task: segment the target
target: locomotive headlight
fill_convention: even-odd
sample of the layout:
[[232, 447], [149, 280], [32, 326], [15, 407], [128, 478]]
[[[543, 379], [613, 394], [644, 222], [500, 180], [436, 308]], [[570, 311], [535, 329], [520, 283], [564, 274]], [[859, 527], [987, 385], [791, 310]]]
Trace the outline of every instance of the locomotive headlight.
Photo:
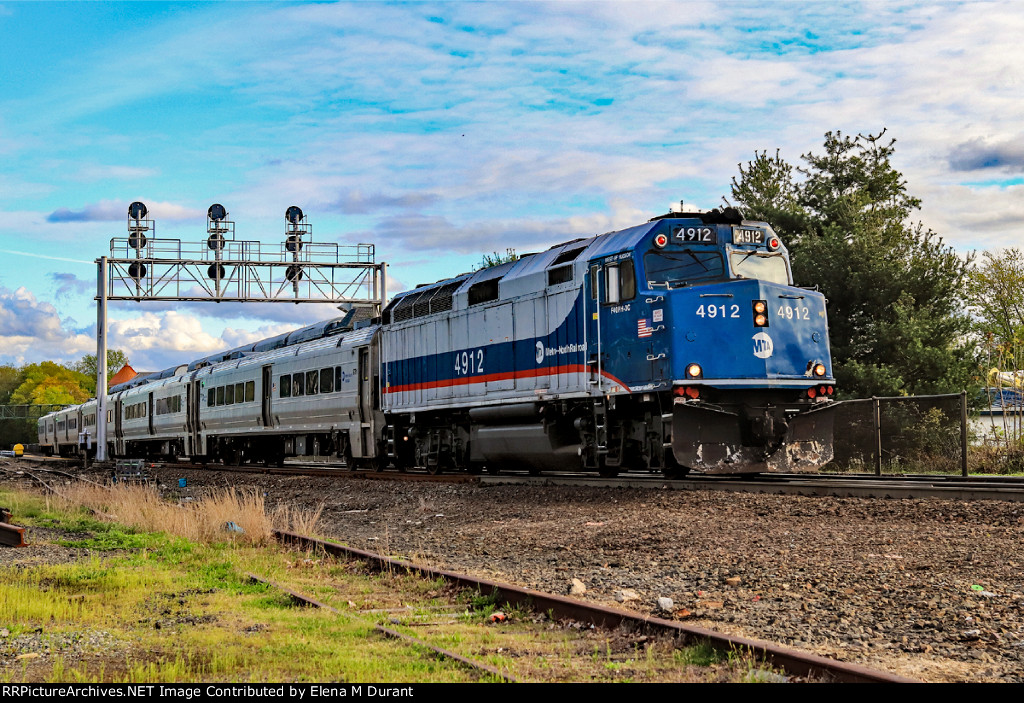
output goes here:
[[690, 363], [686, 368], [686, 373], [687, 377], [692, 378], [700, 378], [702, 375], [702, 369], [700, 365], [695, 363]]
[[769, 321], [766, 314], [767, 310], [767, 301], [763, 300], [752, 301], [752, 310], [754, 314], [754, 326], [760, 328], [769, 326]]
[[656, 235], [654, 239], [654, 244], [659, 248], [663, 248], [667, 245], [668, 241], [668, 237], [665, 233], [661, 233]]
[[824, 377], [826, 373], [826, 368], [823, 364], [819, 363], [814, 365], [813, 372], [814, 376], [820, 377]]

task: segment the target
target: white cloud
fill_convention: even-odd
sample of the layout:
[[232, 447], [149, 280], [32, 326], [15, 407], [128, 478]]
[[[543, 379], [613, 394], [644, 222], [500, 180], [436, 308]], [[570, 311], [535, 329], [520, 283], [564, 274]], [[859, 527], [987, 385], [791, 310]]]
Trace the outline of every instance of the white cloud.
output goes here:
[[51, 304], [39, 301], [32, 292], [24, 288], [19, 288], [13, 291], [0, 287], [0, 339], [4, 340], [0, 351], [0, 363], [18, 365], [47, 359], [58, 361], [74, 361], [89, 353], [95, 354], [96, 342], [94, 338], [73, 329], [61, 319], [57, 309]]
[[[58, 208], [46, 217], [48, 222], [57, 223], [66, 222], [123, 221], [127, 222], [130, 200], [104, 200], [99, 202], [88, 204], [76, 210], [65, 207]], [[206, 210], [165, 202], [153, 202], [142, 199], [148, 209], [148, 217], [155, 219], [178, 220], [198, 220], [206, 217]]]
[[152, 178], [159, 175], [159, 171], [153, 168], [116, 165], [87, 164], [79, 166], [77, 175], [79, 179], [90, 181], [101, 179], [131, 180], [136, 179]]

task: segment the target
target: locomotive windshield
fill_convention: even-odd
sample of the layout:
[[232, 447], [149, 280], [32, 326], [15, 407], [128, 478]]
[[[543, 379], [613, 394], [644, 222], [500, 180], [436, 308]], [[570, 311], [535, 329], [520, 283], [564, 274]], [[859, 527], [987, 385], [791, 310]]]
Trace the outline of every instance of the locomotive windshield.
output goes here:
[[786, 285], [790, 284], [789, 273], [785, 258], [781, 253], [768, 254], [754, 251], [732, 251], [730, 255], [730, 262], [734, 278], [742, 278], [757, 279]]
[[724, 263], [721, 255], [718, 251], [700, 250], [684, 250], [682, 251], [658, 251], [646, 253], [644, 260], [647, 280], [652, 285], [666, 285], [670, 287], [696, 281], [707, 281], [725, 278]]

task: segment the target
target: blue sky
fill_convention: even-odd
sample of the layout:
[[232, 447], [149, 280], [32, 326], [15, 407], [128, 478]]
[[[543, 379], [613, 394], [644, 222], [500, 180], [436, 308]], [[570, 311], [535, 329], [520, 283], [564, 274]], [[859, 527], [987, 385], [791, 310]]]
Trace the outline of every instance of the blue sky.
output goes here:
[[[1024, 212], [1024, 118], [1019, 37], [1024, 36], [1024, 14], [1017, 3], [608, 2], [358, 3], [0, 3], [0, 261], [0, 364], [75, 359], [95, 351], [95, 258], [107, 252], [110, 238], [125, 236], [127, 204], [146, 201], [162, 236], [202, 242], [208, 204], [224, 203], [240, 237], [276, 244], [284, 235], [284, 209], [295, 203], [306, 211], [317, 241], [375, 243], [378, 260], [388, 261], [394, 290], [473, 269], [484, 254], [512, 247], [521, 253], [644, 221], [680, 200], [705, 209], [719, 205], [738, 166], [758, 150], [778, 148], [791, 163], [820, 148], [826, 131], [875, 133], [886, 127], [898, 141], [895, 161], [924, 205], [919, 217], [959, 251], [1015, 246]], [[151, 371], [333, 315], [324, 306], [111, 303], [110, 345], [126, 350], [135, 367]]]

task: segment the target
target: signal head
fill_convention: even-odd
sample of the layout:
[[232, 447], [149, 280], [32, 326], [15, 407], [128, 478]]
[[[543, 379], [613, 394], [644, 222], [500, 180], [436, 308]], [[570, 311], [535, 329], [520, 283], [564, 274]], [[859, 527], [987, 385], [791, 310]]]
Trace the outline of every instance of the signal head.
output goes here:
[[128, 214], [130, 219], [138, 221], [146, 217], [148, 210], [145, 204], [139, 201], [136, 201], [131, 203], [128, 209]]
[[216, 203], [209, 207], [208, 214], [209, 219], [216, 222], [224, 220], [227, 216], [227, 212], [223, 205]]
[[285, 216], [286, 221], [294, 225], [296, 225], [300, 223], [304, 216], [303, 211], [297, 206], [294, 205], [287, 208]]

